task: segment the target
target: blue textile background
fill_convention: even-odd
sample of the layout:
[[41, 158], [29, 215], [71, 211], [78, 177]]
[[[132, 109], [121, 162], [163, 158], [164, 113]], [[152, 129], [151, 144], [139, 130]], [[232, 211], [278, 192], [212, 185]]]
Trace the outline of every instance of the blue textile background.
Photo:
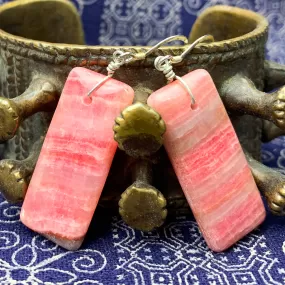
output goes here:
[[[167, 222], [165, 227], [156, 232], [144, 233], [132, 229], [125, 225], [120, 218], [114, 217], [112, 221], [105, 220], [97, 213], [82, 249], [76, 252], [68, 252], [27, 229], [19, 221], [19, 206], [10, 205], [0, 197], [0, 284], [22, 284], [26, 285], [45, 284], [59, 284], [150, 285], [193, 284], [198, 285], [256, 285], [269, 284], [280, 285], [285, 284], [285, 218], [274, 217], [269, 213], [266, 221], [260, 228], [226, 252], [217, 254], [208, 250], [199, 232], [196, 224], [191, 216], [181, 216]], [[209, 1], [197, 0], [74, 0], [83, 20], [88, 44], [126, 45], [152, 44], [170, 35], [181, 33], [187, 35], [197, 15], [205, 8], [217, 4], [235, 5], [259, 12], [267, 17], [270, 23], [270, 32], [267, 49], [269, 59], [285, 63], [285, 1], [255, 0], [215, 0]], [[279, 138], [263, 147], [263, 159], [265, 163], [285, 173], [285, 139]]]

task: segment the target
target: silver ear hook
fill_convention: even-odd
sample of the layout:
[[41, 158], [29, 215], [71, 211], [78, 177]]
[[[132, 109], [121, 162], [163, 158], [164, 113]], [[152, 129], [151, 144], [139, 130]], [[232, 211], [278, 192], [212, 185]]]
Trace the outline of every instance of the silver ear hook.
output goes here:
[[171, 36], [161, 41], [157, 44], [151, 48], [145, 53], [145, 57], [149, 55], [155, 51], [157, 49], [166, 43], [168, 43], [172, 41], [183, 41], [185, 44], [188, 43], [188, 39], [185, 36], [181, 35], [173, 35], [175, 36]]
[[94, 91], [98, 89], [110, 78], [114, 75], [115, 71], [121, 67], [122, 65], [131, 61], [132, 61], [133, 57], [134, 57], [132, 53], [130, 52], [125, 52], [118, 50], [116, 50], [113, 54], [113, 59], [109, 64], [107, 67], [107, 70], [108, 74], [104, 79], [99, 82], [88, 92], [87, 96], [90, 97], [90, 96]]
[[135, 54], [131, 52], [124, 52], [120, 50], [116, 50], [113, 54], [113, 59], [109, 64], [107, 67], [108, 74], [104, 79], [99, 82], [88, 92], [87, 96], [90, 97], [90, 96], [93, 92], [97, 90], [110, 78], [114, 75], [115, 71], [125, 64], [133, 61], [142, 60], [152, 53], [161, 46], [168, 42], [180, 40], [187, 44], [188, 40], [185, 36], [181, 35], [175, 35], [170, 37], [169, 37], [161, 41], [157, 44], [144, 53], [137, 53]]
[[175, 57], [170, 55], [162, 56], [158, 56], [155, 60], [154, 65], [156, 69], [163, 72], [167, 80], [167, 83], [171, 83], [175, 79], [179, 81], [184, 87], [187, 91], [191, 97], [191, 104], [192, 106], [196, 104], [196, 101], [194, 96], [190, 88], [183, 79], [175, 74], [172, 64], [181, 62], [187, 54], [193, 50], [197, 44], [201, 43], [203, 41], [214, 41], [214, 37], [210, 35], [206, 35], [199, 38], [195, 41], [180, 55]]
[[171, 83], [172, 81], [176, 79], [181, 82], [181, 83], [185, 88], [191, 97], [191, 104], [192, 106], [196, 104], [196, 101], [194, 96], [191, 90], [184, 80], [180, 77], [175, 74], [173, 70], [173, 67], [171, 61], [173, 57], [169, 55], [165, 56], [160, 56], [155, 59], [154, 65], [156, 69], [163, 72], [167, 80], [167, 83]]
[[205, 35], [197, 39], [191, 44], [189, 46], [182, 54], [178, 56], [174, 56], [171, 60], [172, 64], [179, 63], [184, 59], [186, 55], [192, 51], [197, 45], [203, 42], [214, 42], [214, 37], [211, 35]]

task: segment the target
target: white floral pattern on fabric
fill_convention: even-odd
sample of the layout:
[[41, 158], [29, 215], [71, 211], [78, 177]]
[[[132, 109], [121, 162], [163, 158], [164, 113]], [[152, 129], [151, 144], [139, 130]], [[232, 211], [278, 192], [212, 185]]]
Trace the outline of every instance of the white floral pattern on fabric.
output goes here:
[[[75, 252], [69, 252], [40, 236], [30, 231], [19, 222], [19, 207], [7, 203], [1, 198], [0, 208], [0, 285], [21, 284], [26, 285], [51, 284], [65, 285], [70, 284], [129, 285], [177, 285], [192, 284], [225, 285], [271, 284], [282, 285], [285, 281], [285, 271], [282, 264], [285, 260], [285, 233], [267, 229], [268, 225], [256, 231], [241, 241], [231, 249], [223, 253], [214, 253], [208, 249], [193, 218], [189, 216], [180, 216], [167, 223], [161, 230], [145, 233], [131, 229], [121, 219], [114, 217], [113, 222], [103, 236], [92, 239], [88, 238], [82, 249]], [[277, 233], [281, 241], [280, 246], [278, 242], [270, 239]], [[9, 215], [8, 223], [3, 219]], [[96, 226], [90, 230], [96, 230]]]
[[145, 44], [152, 45], [158, 42], [158, 40], [168, 37], [169, 35], [182, 34], [182, 24], [180, 15], [182, 6], [182, 2], [175, 0], [164, 1], [162, 0], [133, 0], [127, 1], [119, 0], [111, 1], [113, 0], [104, 1], [104, 10], [101, 19], [101, 25], [99, 42], [103, 45], [141, 45]]
[[[0, 226], [0, 284], [5, 284], [9, 285], [16, 284], [55, 284], [59, 285], [70, 284], [104, 284], [91, 278], [87, 283], [83, 283], [82, 279], [86, 281], [95, 274], [103, 270], [107, 264], [107, 259], [103, 253], [95, 249], [82, 249], [75, 252], [69, 252], [60, 248], [55, 244], [40, 236], [35, 234], [31, 235], [20, 222], [19, 218], [20, 208], [17, 206], [9, 205], [1, 196], [0, 211], [0, 224], [9, 226], [9, 230], [4, 230], [5, 226]], [[16, 227], [16, 231], [11, 229]]]
[[151, 284], [155, 285], [184, 284], [207, 284], [211, 285], [224, 284], [237, 284], [241, 285], [256, 284], [276, 284], [280, 285], [284, 284], [285, 279], [283, 273], [282, 264], [273, 254], [267, 245], [265, 236], [258, 230], [239, 242], [230, 250], [223, 253], [214, 253], [208, 249], [200, 233], [196, 223], [185, 217], [181, 216], [174, 222], [167, 224], [160, 234], [156, 233], [152, 233], [146, 234], [132, 230], [120, 220], [115, 220], [112, 228], [115, 248], [116, 248], [119, 256], [117, 268], [118, 273], [117, 278], [123, 284], [129, 284], [144, 285]]
[[195, 19], [202, 11], [211, 6], [218, 5], [230, 5], [252, 10], [262, 14], [268, 19], [270, 26], [269, 36], [267, 46], [268, 55], [270, 59], [280, 62], [285, 62], [285, 1], [255, 0], [241, 0], [237, 1], [231, 0], [172, 0], [168, 1], [158, 0], [133, 0], [129, 1], [121, 0], [105, 0], [104, 7], [101, 17], [101, 23], [99, 43], [103, 45], [152, 45], [160, 40], [171, 35], [184, 33], [187, 37], [191, 27], [188, 23], [193, 23]]

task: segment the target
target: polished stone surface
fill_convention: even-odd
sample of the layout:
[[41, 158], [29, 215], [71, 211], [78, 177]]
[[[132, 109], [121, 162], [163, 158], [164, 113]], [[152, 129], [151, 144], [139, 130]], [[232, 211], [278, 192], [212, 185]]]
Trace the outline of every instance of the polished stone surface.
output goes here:
[[191, 89], [196, 99], [197, 105], [193, 110], [191, 106], [191, 97], [179, 81], [175, 81], [153, 93], [148, 100], [148, 104], [161, 114], [167, 128], [164, 138], [164, 143], [186, 197], [192, 209], [204, 237], [209, 247], [215, 251], [222, 251], [229, 247], [255, 228], [264, 220], [265, 210], [258, 190], [256, 186], [243, 152], [229, 118], [213, 82], [206, 70], [197, 70], [182, 77]]
[[21, 211], [21, 219], [24, 224], [35, 231], [43, 234], [60, 245], [69, 249], [75, 249], [80, 246], [87, 231], [109, 171], [117, 146], [113, 138], [113, 127], [115, 118], [119, 115], [120, 111], [132, 103], [135, 94], [130, 86], [111, 78], [88, 98], [87, 93], [98, 82], [106, 76], [83, 68], [76, 68], [71, 71], [65, 85], [51, 123], [35, 170]]

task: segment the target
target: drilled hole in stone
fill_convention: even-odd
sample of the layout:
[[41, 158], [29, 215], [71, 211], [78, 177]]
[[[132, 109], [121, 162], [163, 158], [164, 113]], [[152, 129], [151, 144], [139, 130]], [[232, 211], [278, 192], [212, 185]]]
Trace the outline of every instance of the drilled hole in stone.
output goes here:
[[199, 107], [197, 103], [191, 105], [191, 109], [194, 110], [194, 111], [199, 109]]
[[85, 105], [90, 105], [92, 102], [92, 98], [89, 96], [84, 96], [82, 100]]

